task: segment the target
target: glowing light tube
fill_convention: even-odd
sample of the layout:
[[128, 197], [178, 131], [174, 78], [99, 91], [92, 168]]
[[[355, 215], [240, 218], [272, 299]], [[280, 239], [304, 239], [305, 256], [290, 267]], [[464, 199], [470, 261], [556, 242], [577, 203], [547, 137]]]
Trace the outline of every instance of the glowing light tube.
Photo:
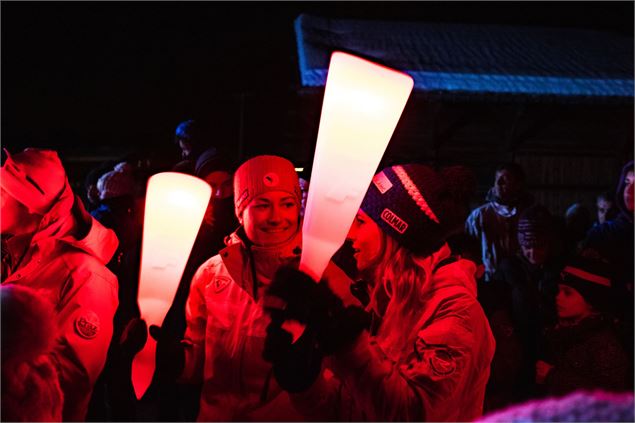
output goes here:
[[[203, 180], [186, 174], [170, 172], [157, 173], [149, 179], [146, 197], [138, 296], [138, 302], [142, 317], [149, 325], [161, 325], [164, 318], [173, 300], [211, 196], [211, 187]], [[143, 350], [138, 353], [134, 359], [132, 369], [132, 381], [137, 399], [141, 398], [149, 386], [155, 369], [155, 359], [156, 341], [148, 335], [148, 340]]]
[[342, 52], [334, 52], [331, 58], [326, 84], [308, 197], [303, 226], [303, 245], [300, 268], [318, 281], [330, 259], [343, 243], [373, 176], [377, 168], [413, 88], [413, 79], [408, 75]]

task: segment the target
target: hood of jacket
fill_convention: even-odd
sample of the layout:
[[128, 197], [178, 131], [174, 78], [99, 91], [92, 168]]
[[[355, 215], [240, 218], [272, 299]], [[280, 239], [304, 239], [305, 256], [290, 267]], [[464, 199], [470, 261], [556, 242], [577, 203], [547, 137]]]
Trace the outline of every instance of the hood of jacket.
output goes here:
[[448, 245], [444, 244], [441, 248], [431, 255], [422, 259], [417, 259], [418, 263], [425, 269], [426, 274], [425, 291], [432, 293], [435, 291], [452, 287], [458, 287], [464, 289], [471, 295], [476, 297], [477, 293], [477, 288], [475, 276], [477, 270], [477, 266], [473, 261], [459, 258], [446, 264], [443, 263], [451, 256], [451, 251]]
[[630, 160], [622, 169], [620, 176], [619, 182], [616, 190], [615, 197], [615, 203], [623, 216], [627, 218], [632, 224], [633, 220], [633, 213], [628, 211], [625, 204], [623, 192], [626, 185], [625, 180], [627, 174], [629, 170], [633, 172], [634, 166], [634, 161]]
[[65, 187], [59, 199], [52, 209], [44, 215], [31, 241], [31, 248], [37, 245], [45, 252], [47, 243], [59, 242], [80, 250], [96, 258], [104, 264], [108, 263], [113, 256], [118, 246], [118, 239], [114, 232], [103, 225], [86, 213], [82, 213], [83, 206], [79, 206], [74, 202], [82, 200], [75, 196], [67, 182]]

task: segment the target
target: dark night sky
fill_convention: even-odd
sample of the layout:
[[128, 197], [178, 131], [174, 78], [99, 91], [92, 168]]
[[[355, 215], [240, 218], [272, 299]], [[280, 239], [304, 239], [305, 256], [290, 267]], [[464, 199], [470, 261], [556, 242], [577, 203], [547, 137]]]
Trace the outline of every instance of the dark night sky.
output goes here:
[[633, 35], [633, 2], [528, 2], [524, 3], [436, 2], [330, 2], [326, 3], [160, 2], [8, 2], [2, 1], [2, 144], [14, 150], [30, 145], [70, 149], [78, 155], [106, 154], [113, 149], [169, 144], [175, 125], [186, 116], [216, 116], [220, 120], [234, 123], [227, 115], [236, 116], [236, 98], [239, 93], [285, 91], [299, 86], [293, 19], [303, 12], [339, 17], [461, 23], [515, 24], [596, 29]]

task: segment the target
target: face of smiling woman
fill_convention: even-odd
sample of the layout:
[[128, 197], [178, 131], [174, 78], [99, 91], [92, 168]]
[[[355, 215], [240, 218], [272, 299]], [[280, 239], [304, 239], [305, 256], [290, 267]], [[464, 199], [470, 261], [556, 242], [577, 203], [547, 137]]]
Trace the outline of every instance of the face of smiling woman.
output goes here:
[[283, 243], [289, 240], [296, 234], [299, 224], [299, 208], [294, 196], [284, 191], [270, 191], [256, 197], [248, 204], [239, 220], [243, 227], [248, 238], [255, 244], [261, 246], [272, 246]]

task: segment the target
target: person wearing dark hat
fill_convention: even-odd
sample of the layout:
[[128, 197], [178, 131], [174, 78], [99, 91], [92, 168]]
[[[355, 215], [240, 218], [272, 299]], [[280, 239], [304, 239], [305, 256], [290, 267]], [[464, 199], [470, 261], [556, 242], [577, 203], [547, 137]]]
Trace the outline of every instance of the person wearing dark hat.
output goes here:
[[598, 226], [616, 217], [617, 213], [614, 201], [614, 194], [609, 191], [604, 191], [596, 196], [596, 219], [593, 223], [593, 226]]
[[178, 124], [175, 130], [174, 142], [179, 148], [181, 152], [181, 161], [174, 165], [172, 170], [175, 171], [190, 174], [194, 174], [197, 160], [199, 156], [211, 143], [211, 138], [207, 129], [201, 120], [189, 119]]
[[[202, 152], [196, 161], [194, 170], [196, 176], [206, 181], [212, 189], [210, 200], [176, 293], [174, 300], [161, 325], [161, 337], [170, 337], [177, 342], [183, 338], [186, 326], [185, 315], [185, 306], [190, 290], [190, 285], [196, 271], [205, 261], [214, 256], [225, 247], [225, 239], [240, 226], [234, 212], [234, 202], [232, 178], [235, 168], [234, 163], [213, 147]], [[158, 421], [187, 421], [194, 420], [198, 413], [201, 388], [200, 384], [185, 385], [161, 378], [161, 374], [158, 374], [153, 383], [158, 385], [156, 392], [157, 396], [155, 401]]]
[[[151, 327], [151, 335], [157, 338], [157, 370], [165, 380], [178, 378], [180, 383], [202, 383], [198, 421], [297, 421], [303, 419], [291, 405], [289, 395], [281, 388], [272, 375], [272, 366], [262, 358], [266, 329], [270, 319], [264, 311], [264, 293], [278, 268], [286, 264], [297, 264], [301, 250], [300, 212], [301, 196], [297, 173], [289, 160], [278, 156], [262, 155], [247, 160], [235, 172], [233, 182], [235, 215], [240, 225], [227, 239], [227, 246], [200, 266], [193, 277], [185, 308], [186, 326], [183, 340], [177, 344], [171, 337], [165, 337], [162, 329]], [[338, 273], [346, 284], [350, 282], [338, 268], [328, 274]]]
[[621, 337], [627, 346], [630, 357], [632, 358], [635, 350], [633, 342], [634, 314], [634, 301], [633, 292], [635, 283], [634, 260], [635, 256], [634, 243], [634, 235], [635, 229], [633, 221], [634, 215], [634, 188], [635, 184], [634, 165], [632, 160], [623, 166], [615, 194], [615, 204], [618, 210], [617, 216], [589, 229], [581, 247], [581, 255], [593, 257], [600, 257], [609, 263], [613, 272], [612, 287], [616, 299], [614, 303], [614, 313], [620, 318], [623, 333]]
[[536, 363], [536, 382], [544, 386], [545, 395], [562, 395], [580, 389], [591, 389], [595, 388], [613, 391], [632, 390], [632, 366], [624, 349], [618, 338], [612, 321], [604, 313], [610, 305], [610, 289], [612, 282], [608, 265], [596, 259], [579, 257], [568, 261], [560, 276], [556, 300], [558, 323], [546, 329], [544, 336], [543, 358]]
[[113, 337], [104, 369], [96, 384], [87, 415], [87, 420], [116, 420], [129, 417], [131, 398], [124, 402], [119, 400], [121, 389], [114, 381], [120, 371], [116, 361], [120, 355], [120, 347], [119, 342], [125, 328], [131, 320], [140, 316], [140, 312], [137, 299], [142, 230], [142, 217], [136, 197], [137, 190], [136, 171], [129, 161], [122, 161], [111, 167], [98, 178], [96, 185], [100, 201], [100, 205], [89, 213], [104, 226], [114, 231], [119, 241], [117, 251], [106, 267], [116, 275], [118, 282], [118, 294], [119, 304], [113, 322]]
[[485, 267], [484, 281], [488, 282], [492, 280], [498, 265], [503, 258], [515, 255], [519, 250], [516, 233], [518, 218], [522, 210], [533, 203], [533, 197], [526, 191], [525, 182], [525, 175], [521, 166], [516, 163], [504, 163], [496, 168], [494, 184], [487, 194], [487, 203], [473, 210], [468, 217], [465, 223], [465, 232], [481, 243], [482, 262]]
[[633, 161], [631, 159], [622, 169], [615, 195], [615, 204], [619, 211], [618, 216], [594, 227], [589, 230], [583, 243], [582, 250], [592, 250], [613, 265], [616, 276], [615, 281], [616, 289], [621, 290], [631, 298], [630, 307], [625, 314], [632, 317], [632, 301], [634, 278], [634, 269], [633, 265], [634, 255], [634, 241], [633, 237], [634, 229], [633, 221], [634, 205], [634, 191], [635, 181]]
[[64, 397], [63, 420], [84, 420], [94, 384], [104, 365], [113, 330], [113, 317], [118, 304], [117, 295], [117, 279], [106, 267], [117, 247], [118, 241], [113, 231], [105, 228], [87, 213], [78, 196], [74, 195], [59, 157], [53, 150], [29, 149], [8, 157], [0, 171], [1, 201], [1, 230], [3, 246], [3, 285], [19, 285], [31, 287], [40, 295], [53, 303], [59, 331], [51, 358], [56, 367]]
[[491, 283], [479, 285], [479, 300], [485, 309], [496, 340], [497, 347], [492, 366], [492, 372], [486, 396], [487, 409], [495, 409], [530, 398], [534, 390], [534, 375], [538, 338], [541, 328], [555, 321], [555, 296], [557, 289], [557, 278], [562, 267], [555, 229], [555, 220], [547, 208], [541, 205], [534, 205], [522, 211], [518, 223], [518, 241], [521, 251], [514, 256], [504, 258], [500, 263]]
[[[485, 390], [495, 345], [486, 317], [476, 298], [475, 263], [453, 256], [445, 240], [461, 228], [467, 213], [467, 201], [474, 185], [472, 173], [461, 167], [451, 167], [438, 172], [427, 166], [412, 164], [385, 168], [374, 177], [348, 235], [354, 249], [358, 268], [367, 276], [370, 302], [366, 308], [343, 304], [330, 289], [328, 274], [317, 285], [304, 273], [288, 268], [280, 270], [268, 290], [271, 304], [282, 303], [283, 307], [268, 307], [273, 320], [267, 330], [265, 354], [274, 367], [274, 376], [292, 395], [295, 406], [308, 419], [361, 421], [469, 421], [481, 415]], [[295, 340], [283, 329], [289, 320], [306, 324], [304, 332]], [[315, 361], [324, 356], [323, 371], [315, 376], [300, 364], [321, 368], [302, 356], [303, 350]], [[293, 380], [293, 374], [299, 374], [304, 380]]]

